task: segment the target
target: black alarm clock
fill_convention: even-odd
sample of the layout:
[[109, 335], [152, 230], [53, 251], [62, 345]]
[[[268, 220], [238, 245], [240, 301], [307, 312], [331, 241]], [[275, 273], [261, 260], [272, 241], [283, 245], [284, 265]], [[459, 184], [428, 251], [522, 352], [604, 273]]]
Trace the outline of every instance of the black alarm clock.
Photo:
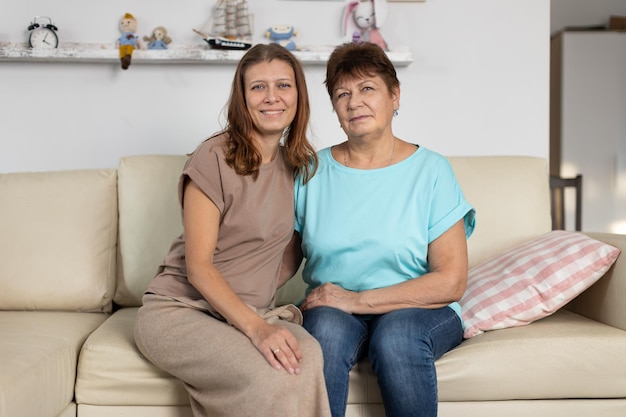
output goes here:
[[28, 27], [30, 32], [28, 40], [29, 47], [34, 48], [57, 48], [59, 42], [57, 34], [58, 29], [57, 28], [49, 17], [41, 16], [36, 16]]

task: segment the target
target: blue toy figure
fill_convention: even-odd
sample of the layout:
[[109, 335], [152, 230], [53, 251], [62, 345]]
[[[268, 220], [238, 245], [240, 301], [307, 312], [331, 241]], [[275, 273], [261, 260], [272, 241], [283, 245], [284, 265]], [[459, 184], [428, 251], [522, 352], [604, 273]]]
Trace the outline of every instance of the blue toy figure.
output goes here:
[[127, 12], [119, 21], [119, 28], [122, 34], [116, 42], [116, 46], [119, 50], [119, 54], [121, 62], [122, 69], [126, 70], [130, 65], [133, 52], [136, 48], [141, 48], [141, 44], [139, 43], [139, 39], [135, 34], [137, 27], [137, 22], [134, 16]]
[[292, 25], [274, 25], [265, 32], [265, 36], [274, 42], [282, 46], [291, 51], [293, 51], [297, 49], [295, 42], [291, 38], [297, 35]]
[[144, 36], [143, 39], [144, 41], [148, 42], [147, 49], [152, 50], [164, 50], [168, 48], [168, 44], [171, 42], [171, 38], [167, 34], [167, 30], [163, 26], [159, 26], [154, 29], [151, 36]]

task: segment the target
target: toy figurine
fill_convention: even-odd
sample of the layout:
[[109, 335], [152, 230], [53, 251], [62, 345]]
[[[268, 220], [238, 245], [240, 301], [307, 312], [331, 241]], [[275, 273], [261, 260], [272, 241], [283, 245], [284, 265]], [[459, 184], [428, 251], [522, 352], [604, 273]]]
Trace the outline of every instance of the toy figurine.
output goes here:
[[119, 28], [122, 34], [117, 40], [116, 45], [119, 50], [119, 54], [121, 62], [121, 68], [125, 70], [130, 66], [133, 52], [136, 48], [141, 48], [140, 40], [135, 34], [137, 28], [137, 24], [136, 20], [132, 14], [126, 13], [119, 22]]
[[297, 50], [295, 42], [291, 39], [293, 36], [297, 36], [297, 32], [295, 31], [293, 26], [289, 25], [274, 25], [268, 29], [265, 33], [265, 37], [282, 46], [291, 51]]
[[[368, 42], [379, 45], [384, 51], [389, 49], [379, 30], [386, 18], [388, 5], [386, 0], [361, 0], [349, 2], [344, 9], [343, 30], [344, 35], [352, 34], [353, 41]], [[360, 34], [360, 38], [357, 39], [354, 33], [357, 30]]]
[[158, 26], [152, 32], [151, 36], [143, 36], [143, 41], [148, 42], [147, 49], [152, 50], [164, 50], [168, 48], [167, 44], [171, 43], [171, 38], [167, 34], [167, 30], [162, 26]]

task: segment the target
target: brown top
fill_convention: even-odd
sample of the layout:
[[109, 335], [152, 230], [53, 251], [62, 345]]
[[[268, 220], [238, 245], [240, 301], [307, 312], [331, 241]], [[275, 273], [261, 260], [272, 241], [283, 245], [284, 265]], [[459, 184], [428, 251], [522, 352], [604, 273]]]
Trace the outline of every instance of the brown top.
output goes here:
[[[272, 162], [262, 165], [256, 182], [251, 176], [238, 175], [225, 161], [223, 147], [227, 140], [223, 134], [203, 142], [194, 152], [186, 163], [179, 182], [179, 198], [182, 208], [185, 179], [193, 180], [218, 208], [221, 214], [218, 236], [213, 262], [215, 266], [243, 301], [257, 308], [270, 308], [274, 306], [276, 288], [284, 250], [294, 231], [294, 185], [293, 168], [284, 160], [282, 152], [278, 152]], [[185, 263], [185, 233], [175, 239], [164, 261], [146, 292], [169, 296], [202, 299], [202, 295], [188, 282]]]

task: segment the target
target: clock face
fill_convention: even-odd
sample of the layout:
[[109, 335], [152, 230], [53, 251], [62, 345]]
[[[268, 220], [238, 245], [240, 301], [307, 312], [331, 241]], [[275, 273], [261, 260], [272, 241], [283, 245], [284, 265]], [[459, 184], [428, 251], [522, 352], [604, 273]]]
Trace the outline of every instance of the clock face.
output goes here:
[[52, 29], [45, 27], [34, 28], [30, 34], [29, 43], [32, 48], [56, 48], [58, 45], [58, 38], [56, 34]]

